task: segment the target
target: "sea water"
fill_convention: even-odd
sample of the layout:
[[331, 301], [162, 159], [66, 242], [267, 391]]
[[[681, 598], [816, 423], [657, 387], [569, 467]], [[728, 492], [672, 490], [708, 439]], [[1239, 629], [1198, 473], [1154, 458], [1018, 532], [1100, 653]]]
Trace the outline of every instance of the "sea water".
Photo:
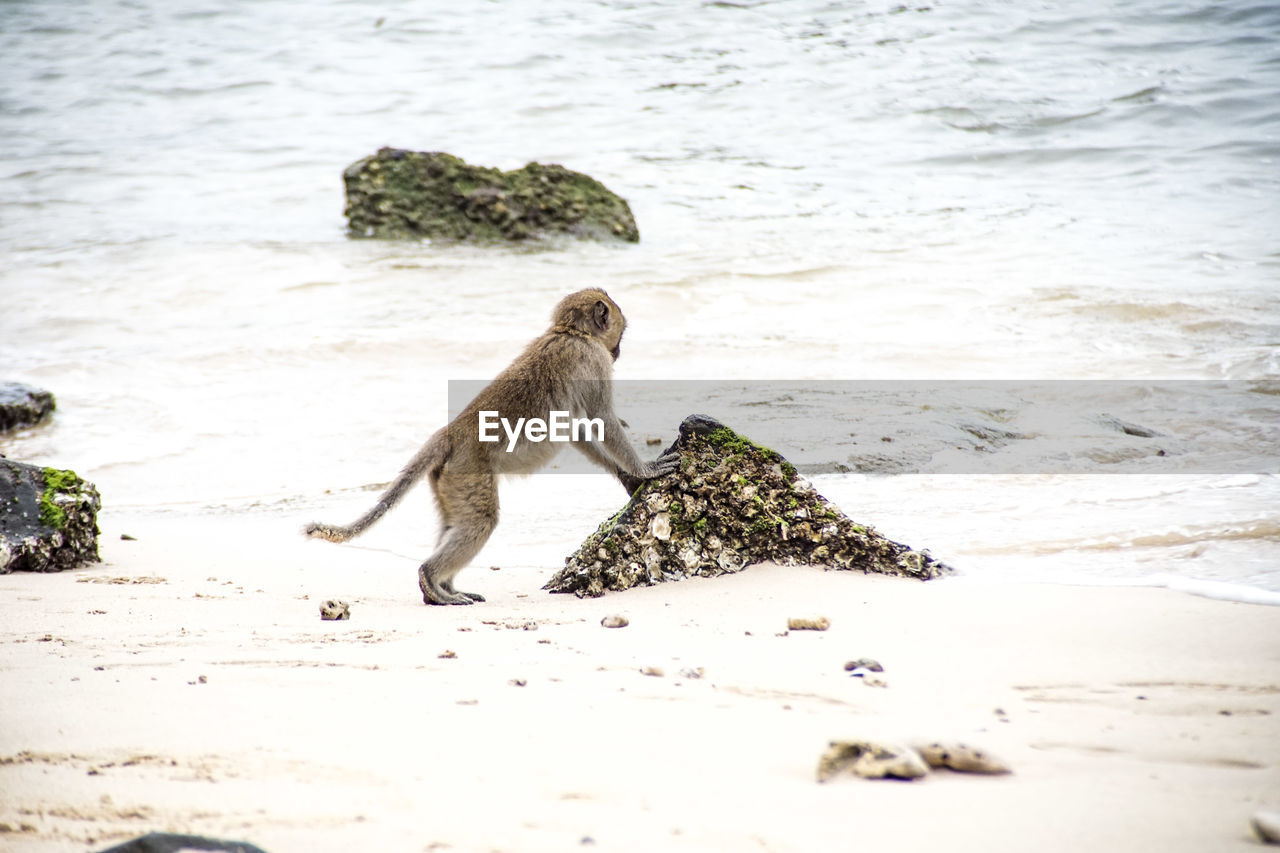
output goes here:
[[[636, 443], [671, 440], [678, 416], [699, 409], [780, 447], [851, 515], [980, 577], [1164, 585], [1266, 601], [1280, 592], [1280, 5], [1254, 2], [1010, 3], [655, 2], [431, 3], [6, 1], [0, 11], [0, 377], [50, 388], [60, 403], [52, 423], [0, 438], [6, 456], [75, 469], [100, 487], [108, 513], [269, 516], [285, 527], [362, 504], [447, 417], [449, 381], [490, 377], [543, 329], [550, 308], [566, 291], [606, 287], [631, 321], [617, 368], [619, 401]], [[349, 239], [342, 216], [341, 169], [384, 145], [448, 153], [507, 169], [535, 160], [589, 173], [629, 200], [643, 236], [638, 246], [552, 241], [507, 247]], [[536, 522], [549, 554], [566, 554], [621, 498], [557, 499]], [[684, 380], [717, 384], [684, 406]]]

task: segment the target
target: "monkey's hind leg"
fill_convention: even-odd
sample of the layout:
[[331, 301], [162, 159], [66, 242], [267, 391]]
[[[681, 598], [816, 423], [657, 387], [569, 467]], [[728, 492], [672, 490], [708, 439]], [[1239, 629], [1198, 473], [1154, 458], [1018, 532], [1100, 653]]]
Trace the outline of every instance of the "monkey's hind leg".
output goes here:
[[419, 584], [425, 604], [452, 604], [467, 605], [485, 600], [480, 594], [459, 591], [454, 587], [453, 578], [481, 549], [496, 524], [496, 518], [491, 524], [478, 519], [476, 524], [461, 523], [447, 531], [439, 547], [418, 569]]
[[437, 549], [419, 568], [419, 584], [425, 604], [471, 604], [485, 599], [478, 594], [458, 591], [454, 586], [454, 578], [479, 552], [496, 526], [498, 518], [497, 487], [496, 476], [483, 475], [468, 483], [462, 483], [463, 477], [453, 474], [446, 469], [433, 484], [444, 525], [444, 529]]

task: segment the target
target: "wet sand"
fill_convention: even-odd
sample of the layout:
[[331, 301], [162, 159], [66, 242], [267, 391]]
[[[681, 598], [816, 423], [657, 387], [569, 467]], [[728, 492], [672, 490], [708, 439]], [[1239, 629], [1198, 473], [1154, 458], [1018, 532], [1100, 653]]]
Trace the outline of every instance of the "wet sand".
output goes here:
[[[752, 850], [1250, 850], [1249, 816], [1280, 802], [1280, 608], [1210, 600], [1157, 589], [990, 584], [962, 578], [927, 583], [791, 567], [755, 566], [736, 576], [673, 583], [584, 601], [539, 590], [556, 567], [544, 554], [577, 545], [555, 534], [537, 542], [518, 524], [460, 577], [459, 587], [485, 593], [488, 603], [470, 608], [425, 608], [417, 594], [413, 561], [381, 549], [301, 541], [293, 521], [276, 518], [105, 516], [101, 565], [58, 575], [0, 576], [0, 849], [28, 851], [94, 851], [148, 831], [190, 832], [254, 842], [272, 853], [309, 850]], [[959, 740], [995, 753], [1015, 769], [1010, 777], [979, 777], [942, 771], [916, 782], [814, 779], [818, 759], [830, 739]], [[863, 656], [882, 662], [884, 687], [846, 674], [843, 663]], [[350, 602], [350, 621], [320, 621], [319, 606], [328, 597]], [[793, 616], [826, 616], [828, 631], [785, 631]], [[609, 613], [627, 617], [624, 629], [600, 626]]]

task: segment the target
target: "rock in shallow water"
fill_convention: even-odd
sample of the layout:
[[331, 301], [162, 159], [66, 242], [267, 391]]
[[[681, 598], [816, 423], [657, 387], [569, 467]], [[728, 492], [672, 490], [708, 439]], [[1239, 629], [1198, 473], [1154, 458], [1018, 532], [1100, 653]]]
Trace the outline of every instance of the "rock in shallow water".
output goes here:
[[557, 233], [597, 240], [639, 241], [639, 234], [627, 202], [590, 177], [559, 166], [533, 163], [509, 172], [472, 165], [448, 153], [381, 148], [375, 155], [358, 160], [344, 171], [348, 232], [358, 237], [497, 241], [520, 240]]
[[0, 458], [0, 575], [15, 571], [56, 572], [98, 560], [96, 515], [101, 503], [96, 488], [72, 472], [35, 466]]
[[49, 415], [55, 408], [55, 401], [52, 393], [19, 383], [0, 383], [0, 433], [19, 427], [37, 424]]
[[815, 491], [780, 454], [751, 442], [706, 415], [692, 415], [681, 424], [679, 437], [672, 446], [681, 454], [679, 471], [641, 485], [625, 507], [590, 536], [543, 588], [553, 592], [572, 592], [581, 597], [697, 576], [710, 577], [736, 572], [754, 563], [804, 564], [903, 576], [925, 580], [949, 574], [953, 570], [926, 553], [886, 539], [870, 527], [855, 523]]

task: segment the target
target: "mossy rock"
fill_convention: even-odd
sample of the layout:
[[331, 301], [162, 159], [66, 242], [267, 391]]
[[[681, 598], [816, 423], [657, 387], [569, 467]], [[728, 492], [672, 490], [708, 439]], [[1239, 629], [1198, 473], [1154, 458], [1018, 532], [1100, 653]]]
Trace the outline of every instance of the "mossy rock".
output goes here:
[[744, 437], [705, 415], [686, 417], [673, 447], [681, 453], [678, 471], [641, 485], [624, 508], [592, 534], [543, 588], [553, 592], [572, 592], [581, 597], [697, 576], [708, 577], [732, 573], [759, 562], [812, 565], [929, 580], [954, 571], [924, 551], [918, 551], [888, 539], [869, 526], [857, 524], [822, 496], [781, 455]]
[[533, 163], [509, 172], [469, 164], [453, 155], [382, 148], [375, 155], [358, 160], [344, 171], [348, 233], [357, 237], [495, 241], [518, 241], [551, 234], [565, 234], [588, 239], [638, 242], [639, 233], [627, 202], [590, 177], [559, 166]]
[[101, 503], [96, 487], [71, 471], [35, 466], [0, 458], [0, 575], [15, 571], [55, 572], [98, 561], [97, 538], [99, 531], [96, 520]]

